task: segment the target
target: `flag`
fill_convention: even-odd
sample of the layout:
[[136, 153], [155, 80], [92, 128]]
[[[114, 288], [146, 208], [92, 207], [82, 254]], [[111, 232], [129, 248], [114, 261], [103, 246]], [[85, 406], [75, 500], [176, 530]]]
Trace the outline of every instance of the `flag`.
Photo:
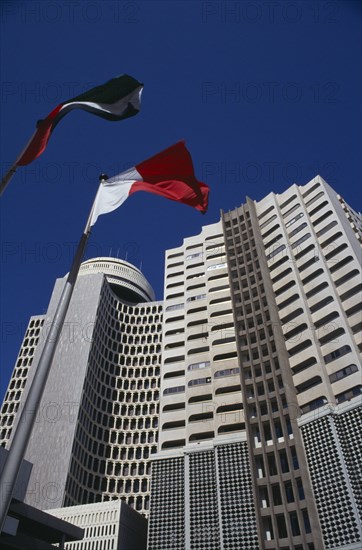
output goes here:
[[76, 108], [85, 110], [108, 120], [115, 121], [121, 120], [132, 116], [138, 113], [140, 109], [140, 101], [143, 85], [131, 76], [127, 75], [123, 75], [114, 78], [102, 85], [98, 86], [59, 105], [44, 119], [38, 122], [37, 126], [37, 130], [30, 142], [16, 163], [16, 166], [20, 166], [27, 165], [40, 156], [45, 149], [52, 132], [57, 124], [67, 113]]
[[207, 212], [209, 188], [206, 184], [197, 180], [195, 176], [191, 156], [184, 143], [181, 141], [141, 163], [101, 183], [94, 205], [90, 225], [94, 225], [99, 215], [113, 211], [121, 205], [129, 196], [138, 191], [146, 191], [193, 207], [203, 213]]

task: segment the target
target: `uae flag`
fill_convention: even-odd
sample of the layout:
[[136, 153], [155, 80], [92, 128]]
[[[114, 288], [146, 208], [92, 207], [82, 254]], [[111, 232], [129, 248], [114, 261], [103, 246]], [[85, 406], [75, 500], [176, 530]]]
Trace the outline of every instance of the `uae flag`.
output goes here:
[[108, 120], [117, 121], [133, 116], [139, 112], [140, 108], [140, 102], [143, 85], [131, 76], [127, 75], [123, 75], [114, 78], [102, 85], [98, 86], [59, 105], [44, 119], [37, 123], [37, 130], [30, 142], [16, 163], [16, 166], [23, 166], [28, 164], [40, 156], [46, 147], [52, 132], [60, 120], [69, 112], [74, 109], [81, 109], [89, 112]]
[[132, 194], [139, 191], [145, 191], [191, 206], [203, 213], [207, 211], [208, 203], [209, 187], [204, 183], [197, 180], [195, 176], [191, 156], [184, 143], [181, 141], [141, 163], [101, 183], [94, 205], [90, 225], [94, 225], [99, 215], [113, 211], [117, 208]]

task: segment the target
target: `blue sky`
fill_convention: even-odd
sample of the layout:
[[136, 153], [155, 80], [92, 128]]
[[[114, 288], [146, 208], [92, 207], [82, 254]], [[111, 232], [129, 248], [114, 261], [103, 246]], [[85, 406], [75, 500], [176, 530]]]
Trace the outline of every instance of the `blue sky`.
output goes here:
[[45, 313], [55, 279], [69, 271], [73, 250], [82, 232], [102, 172], [113, 175], [184, 138], [193, 157], [196, 175], [211, 187], [209, 212], [204, 216], [192, 209], [146, 193], [137, 193], [118, 210], [99, 219], [93, 231], [87, 257], [114, 254], [140, 266], [161, 300], [163, 291], [164, 250], [181, 245], [183, 238], [200, 232], [202, 226], [218, 220], [220, 209], [229, 210], [244, 202], [246, 195], [258, 200], [270, 192], [283, 192], [291, 183], [305, 184], [319, 172], [356, 210], [361, 210], [361, 2], [348, 0], [308, 1], [259, 0], [119, 1], [2, 1], [1, 9], [1, 141], [0, 166], [2, 175], [26, 143], [38, 119], [43, 118], [59, 103], [125, 72], [145, 83], [142, 110], [136, 117], [120, 122], [109, 122], [84, 112], [72, 112], [58, 124], [43, 155], [32, 164], [19, 170], [1, 199], [1, 371], [0, 398], [5, 392], [29, 316]]

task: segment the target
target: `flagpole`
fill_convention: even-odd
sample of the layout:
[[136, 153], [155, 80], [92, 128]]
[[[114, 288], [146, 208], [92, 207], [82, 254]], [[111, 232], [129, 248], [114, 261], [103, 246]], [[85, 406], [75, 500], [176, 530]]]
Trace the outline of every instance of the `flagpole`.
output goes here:
[[27, 396], [24, 407], [22, 409], [9, 452], [0, 477], [0, 533], [2, 532], [12, 498], [12, 494], [17, 478], [31, 435], [33, 427], [46, 383], [67, 312], [81, 263], [91, 231], [92, 223], [92, 216], [102, 183], [108, 178], [102, 174], [100, 178], [100, 184], [89, 215], [85, 228], [78, 244], [74, 259], [55, 312], [35, 373], [34, 377]]
[[17, 164], [29, 146], [35, 136], [36, 132], [37, 134], [37, 128], [25, 146], [17, 157], [10, 168], [1, 180], [0, 187], [0, 196], [2, 195], [8, 185], [15, 174], [18, 166], [18, 164]]

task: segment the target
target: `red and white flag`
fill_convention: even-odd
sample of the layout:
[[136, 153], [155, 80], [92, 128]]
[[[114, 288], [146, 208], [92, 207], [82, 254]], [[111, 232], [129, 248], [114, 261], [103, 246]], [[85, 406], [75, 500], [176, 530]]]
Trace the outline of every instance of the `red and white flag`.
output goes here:
[[144, 191], [159, 195], [174, 201], [189, 205], [203, 213], [207, 212], [209, 188], [206, 184], [197, 180], [195, 176], [192, 160], [189, 152], [183, 142], [179, 142], [174, 145], [133, 167], [105, 181], [101, 185], [95, 201], [90, 225], [94, 225], [99, 215], [113, 211], [121, 205], [129, 196], [138, 191]]

